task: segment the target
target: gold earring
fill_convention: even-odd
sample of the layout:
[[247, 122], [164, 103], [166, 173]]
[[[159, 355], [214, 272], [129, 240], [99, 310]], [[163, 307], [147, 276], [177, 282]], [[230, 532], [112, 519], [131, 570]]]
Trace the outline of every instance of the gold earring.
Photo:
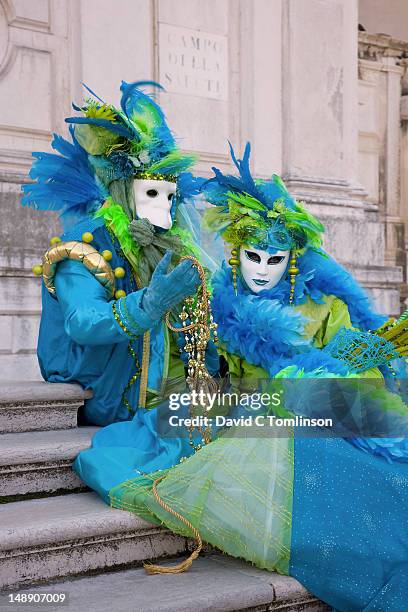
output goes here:
[[238, 250], [234, 247], [231, 251], [231, 257], [228, 262], [232, 269], [233, 282], [234, 292], [235, 290], [235, 295], [237, 295], [237, 268], [240, 264], [240, 260], [238, 258]]
[[289, 304], [291, 305], [293, 304], [295, 288], [296, 281], [296, 277], [300, 270], [296, 267], [297, 259], [297, 253], [293, 252], [291, 256], [290, 263], [288, 270], [290, 277], [290, 287]]

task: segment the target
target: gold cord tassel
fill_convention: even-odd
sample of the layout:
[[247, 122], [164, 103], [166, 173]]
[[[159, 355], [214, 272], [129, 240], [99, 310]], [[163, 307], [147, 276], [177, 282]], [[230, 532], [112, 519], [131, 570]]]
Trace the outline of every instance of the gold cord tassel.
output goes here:
[[150, 563], [144, 563], [143, 566], [145, 570], [149, 575], [158, 574], [170, 574], [181, 573], [189, 569], [194, 561], [199, 555], [202, 548], [202, 539], [197, 529], [184, 517], [176, 511], [171, 508], [167, 503], [162, 500], [157, 491], [157, 484], [166, 476], [161, 476], [154, 481], [152, 489], [155, 498], [161, 507], [169, 513], [177, 518], [189, 528], [192, 532], [197, 541], [197, 546], [196, 548], [187, 559], [176, 565], [172, 566], [163, 566]]

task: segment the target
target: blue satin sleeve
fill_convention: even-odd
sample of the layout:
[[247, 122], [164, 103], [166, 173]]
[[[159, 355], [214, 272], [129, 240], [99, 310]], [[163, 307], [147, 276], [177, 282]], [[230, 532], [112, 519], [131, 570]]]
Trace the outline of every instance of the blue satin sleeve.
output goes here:
[[[122, 329], [115, 319], [112, 309], [112, 302], [109, 302], [106, 290], [103, 286], [85, 267], [82, 263], [70, 260], [59, 263], [55, 278], [55, 285], [57, 298], [62, 310], [64, 319], [64, 329], [71, 339], [81, 345], [104, 345], [129, 341], [129, 337]], [[136, 335], [140, 335], [154, 324], [144, 312], [141, 305], [144, 289], [128, 295], [126, 299], [128, 308], [132, 315], [132, 319], [137, 321], [137, 330], [129, 330]]]

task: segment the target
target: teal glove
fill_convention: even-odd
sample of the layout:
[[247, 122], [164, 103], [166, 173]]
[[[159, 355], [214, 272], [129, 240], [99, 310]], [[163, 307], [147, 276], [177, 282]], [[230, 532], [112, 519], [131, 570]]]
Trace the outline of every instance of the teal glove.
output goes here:
[[167, 251], [157, 266], [146, 289], [142, 299], [142, 308], [151, 320], [158, 320], [162, 318], [165, 313], [181, 302], [187, 297], [196, 293], [200, 280], [198, 272], [190, 260], [186, 260], [179, 263], [169, 274], [167, 271], [172, 255], [172, 251]]

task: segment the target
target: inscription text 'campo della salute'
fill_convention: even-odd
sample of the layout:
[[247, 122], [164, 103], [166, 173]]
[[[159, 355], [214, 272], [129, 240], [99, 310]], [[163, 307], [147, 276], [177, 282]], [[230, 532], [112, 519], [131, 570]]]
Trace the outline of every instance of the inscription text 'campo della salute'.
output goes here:
[[172, 92], [222, 100], [227, 100], [228, 94], [227, 37], [203, 32], [198, 30], [173, 26], [166, 24], [160, 24], [159, 31], [159, 43], [160, 55], [159, 59], [160, 81], [168, 92]]

